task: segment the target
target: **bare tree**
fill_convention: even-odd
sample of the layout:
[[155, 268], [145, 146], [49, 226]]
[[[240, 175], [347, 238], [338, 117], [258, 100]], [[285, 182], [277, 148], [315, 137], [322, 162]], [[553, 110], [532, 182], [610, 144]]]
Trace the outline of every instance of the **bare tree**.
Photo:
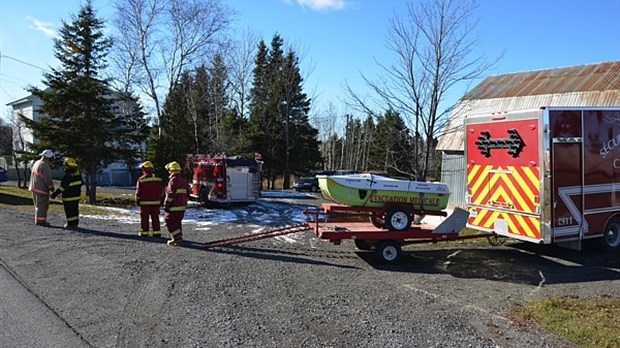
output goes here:
[[247, 103], [249, 99], [249, 92], [251, 87], [254, 65], [254, 59], [256, 55], [258, 43], [260, 39], [258, 35], [252, 31], [246, 30], [241, 34], [241, 39], [231, 43], [227, 59], [230, 67], [230, 72], [229, 76], [231, 85], [232, 94], [231, 99], [237, 114], [247, 118], [249, 110]]
[[220, 36], [228, 27], [232, 20], [234, 12], [217, 0], [116, 0], [114, 4], [116, 15], [113, 21], [119, 33], [114, 39], [116, 45], [114, 61], [121, 72], [121, 85], [127, 86], [134, 84], [153, 101], [157, 119], [162, 115], [163, 100], [178, 83], [183, 72], [202, 63], [213, 47], [218, 45]]
[[[429, 164], [433, 156], [435, 139], [439, 131], [445, 124], [453, 105], [444, 105], [446, 93], [457, 84], [479, 78], [497, 62], [488, 62], [483, 55], [472, 57], [478, 41], [474, 31], [478, 22], [472, 19], [477, 5], [477, 0], [423, 0], [419, 2], [409, 1], [405, 15], [395, 14], [390, 23], [387, 40], [387, 46], [397, 57], [393, 63], [377, 63], [383, 71], [382, 77], [374, 80], [362, 75], [373, 94], [370, 100], [365, 100], [346, 85], [347, 92], [354, 105], [365, 112], [378, 116], [373, 107], [379, 106], [384, 109], [391, 109], [400, 113], [406, 121], [415, 138], [413, 154], [419, 180], [425, 180], [429, 172]], [[417, 149], [418, 134], [423, 136], [424, 149]], [[423, 157], [420, 163], [417, 157], [419, 152]]]
[[320, 149], [322, 157], [324, 170], [335, 170], [337, 166], [338, 161], [336, 157], [337, 153], [336, 147], [337, 137], [336, 133], [337, 127], [337, 121], [342, 113], [337, 110], [334, 104], [330, 102], [324, 110], [317, 113], [313, 118], [314, 125], [316, 124], [319, 131]]
[[[18, 182], [18, 188], [27, 188], [29, 178], [28, 163], [27, 159], [22, 158], [22, 154], [27, 153], [28, 147], [28, 143], [25, 138], [24, 133], [29, 132], [29, 131], [19, 116], [24, 116], [21, 112], [14, 116], [11, 122], [12, 134], [12, 141], [11, 154], [13, 157], [13, 163], [16, 171]], [[20, 169], [20, 163], [22, 164]]]

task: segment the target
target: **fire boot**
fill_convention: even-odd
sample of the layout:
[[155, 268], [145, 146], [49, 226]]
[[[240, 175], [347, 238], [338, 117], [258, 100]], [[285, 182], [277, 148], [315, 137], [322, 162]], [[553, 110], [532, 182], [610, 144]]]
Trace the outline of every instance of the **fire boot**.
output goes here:
[[175, 232], [171, 234], [171, 239], [166, 243], [171, 246], [177, 246], [183, 241], [182, 234], [180, 231], [175, 231]]

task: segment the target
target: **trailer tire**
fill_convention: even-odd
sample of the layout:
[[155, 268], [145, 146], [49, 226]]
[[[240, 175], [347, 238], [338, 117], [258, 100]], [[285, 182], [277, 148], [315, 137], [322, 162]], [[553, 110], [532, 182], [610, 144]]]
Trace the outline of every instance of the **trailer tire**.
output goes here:
[[411, 214], [405, 210], [401, 208], [393, 208], [386, 214], [385, 221], [385, 226], [388, 230], [395, 231], [403, 231], [407, 230], [411, 227], [412, 219]]
[[370, 217], [370, 221], [376, 228], [380, 228], [381, 229], [385, 228], [385, 220], [382, 216], [374, 214], [373, 213]]
[[606, 252], [611, 253], [615, 253], [620, 252], [620, 217], [613, 217], [609, 222], [606, 227], [604, 232], [604, 236], [600, 240], [601, 248]]
[[355, 245], [357, 249], [362, 250], [370, 250], [371, 248], [371, 244], [366, 240], [359, 239], [355, 239], [354, 242]]
[[377, 247], [376, 251], [376, 255], [380, 262], [387, 264], [392, 264], [396, 263], [399, 257], [401, 252], [401, 248], [400, 244], [396, 241], [391, 240], [387, 240], [380, 243]]

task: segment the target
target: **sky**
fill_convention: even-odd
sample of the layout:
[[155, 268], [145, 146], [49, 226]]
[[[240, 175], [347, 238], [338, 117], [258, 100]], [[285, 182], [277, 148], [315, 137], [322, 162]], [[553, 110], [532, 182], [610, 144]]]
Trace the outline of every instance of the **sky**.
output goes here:
[[[343, 86], [345, 82], [361, 95], [369, 93], [361, 74], [373, 79], [383, 74], [376, 62], [389, 63], [396, 55], [385, 46], [390, 21], [397, 14], [404, 12], [408, 3], [415, 0], [222, 0], [237, 12], [233, 26], [238, 31], [249, 29], [256, 33], [268, 44], [275, 33], [279, 34], [287, 45], [294, 47], [300, 59], [301, 72], [305, 78], [304, 91], [314, 100], [314, 112], [319, 112], [332, 103], [343, 116], [348, 112], [344, 102], [347, 98]], [[484, 55], [490, 60], [501, 58], [488, 75], [508, 73], [620, 60], [620, 0], [481, 0], [473, 18], [479, 22], [474, 33], [480, 40], [472, 56]], [[9, 109], [6, 104], [29, 95], [25, 88], [30, 85], [42, 87], [42, 69], [59, 66], [53, 55], [53, 37], [62, 20], [69, 21], [78, 10], [80, 2], [73, 0], [0, 0], [0, 118], [7, 120]], [[109, 23], [113, 14], [111, 0], [92, 0], [97, 14]], [[453, 103], [480, 80], [471, 85], [459, 85], [447, 96], [446, 103]]]

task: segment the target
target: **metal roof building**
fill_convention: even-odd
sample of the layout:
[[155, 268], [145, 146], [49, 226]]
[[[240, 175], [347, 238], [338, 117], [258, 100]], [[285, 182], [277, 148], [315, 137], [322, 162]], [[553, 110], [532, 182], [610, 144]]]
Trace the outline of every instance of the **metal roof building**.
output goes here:
[[620, 107], [620, 61], [600, 63], [489, 76], [458, 102], [436, 148], [442, 152], [442, 181], [448, 184], [452, 192], [450, 206], [464, 206], [465, 199], [464, 124], [465, 115], [487, 114], [554, 106], [579, 107]]

